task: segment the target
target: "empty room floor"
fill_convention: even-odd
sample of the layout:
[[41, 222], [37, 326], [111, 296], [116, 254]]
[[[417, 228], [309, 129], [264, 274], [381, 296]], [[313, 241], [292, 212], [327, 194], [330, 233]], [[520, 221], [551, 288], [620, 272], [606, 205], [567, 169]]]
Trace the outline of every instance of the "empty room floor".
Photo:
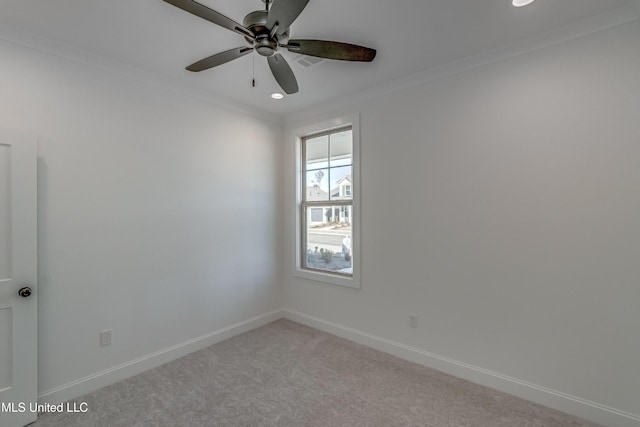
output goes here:
[[86, 402], [89, 410], [85, 413], [47, 413], [40, 416], [34, 427], [57, 426], [301, 426], [403, 426], [450, 427], [475, 426], [596, 427], [592, 423], [395, 357], [284, 319], [217, 344], [79, 398], [75, 402]]

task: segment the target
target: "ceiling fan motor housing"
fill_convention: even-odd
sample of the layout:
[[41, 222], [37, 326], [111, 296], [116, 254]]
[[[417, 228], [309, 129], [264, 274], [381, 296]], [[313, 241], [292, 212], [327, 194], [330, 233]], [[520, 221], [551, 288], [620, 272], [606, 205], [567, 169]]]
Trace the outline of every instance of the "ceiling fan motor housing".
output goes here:
[[248, 37], [244, 37], [249, 46], [253, 47], [261, 56], [273, 56], [277, 50], [279, 45], [288, 43], [289, 37], [289, 29], [284, 33], [280, 35], [276, 34], [270, 36], [271, 30], [266, 26], [267, 22], [268, 12], [264, 10], [260, 10], [249, 13], [243, 20], [243, 25], [255, 35], [255, 41]]
[[298, 17], [310, 0], [262, 0], [266, 5], [265, 9], [248, 13], [241, 24], [194, 0], [163, 0], [166, 2], [187, 12], [241, 35], [245, 38], [246, 45], [227, 50], [210, 56], [187, 66], [186, 71], [198, 72], [218, 66], [247, 55], [253, 50], [264, 56], [276, 81], [287, 94], [296, 94], [299, 89], [296, 78], [284, 56], [276, 51], [283, 49], [300, 54], [336, 60], [370, 62], [374, 59], [377, 51], [366, 47], [333, 41], [306, 39], [298, 39], [290, 40], [290, 26]]

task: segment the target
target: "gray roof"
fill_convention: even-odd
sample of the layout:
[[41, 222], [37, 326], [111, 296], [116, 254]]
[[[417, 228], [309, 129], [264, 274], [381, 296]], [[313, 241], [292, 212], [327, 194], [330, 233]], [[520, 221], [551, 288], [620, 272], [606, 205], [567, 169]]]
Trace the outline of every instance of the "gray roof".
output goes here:
[[329, 197], [328, 193], [320, 188], [319, 186], [316, 186], [307, 188], [306, 201], [328, 201]]

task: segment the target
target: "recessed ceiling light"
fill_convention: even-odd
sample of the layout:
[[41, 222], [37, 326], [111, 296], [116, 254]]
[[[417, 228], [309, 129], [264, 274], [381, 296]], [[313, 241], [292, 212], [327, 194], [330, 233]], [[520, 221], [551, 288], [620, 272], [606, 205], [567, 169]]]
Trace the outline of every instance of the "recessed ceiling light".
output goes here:
[[521, 7], [526, 6], [532, 3], [533, 3], [534, 0], [511, 0], [512, 5], [515, 7]]
[[276, 92], [271, 94], [271, 98], [278, 100], [285, 98], [283, 97], [285, 96], [281, 93]]

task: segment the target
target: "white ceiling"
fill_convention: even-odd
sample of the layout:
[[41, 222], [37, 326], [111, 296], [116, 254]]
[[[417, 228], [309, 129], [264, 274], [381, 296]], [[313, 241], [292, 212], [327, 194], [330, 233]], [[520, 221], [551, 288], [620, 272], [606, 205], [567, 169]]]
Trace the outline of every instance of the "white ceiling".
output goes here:
[[[156, 74], [165, 80], [188, 86], [203, 96], [221, 98], [278, 114], [292, 113], [370, 90], [389, 82], [480, 53], [505, 46], [622, 8], [632, 14], [630, 3], [637, 4], [639, 0], [538, 0], [530, 6], [522, 8], [511, 7], [508, 0], [312, 0], [291, 28], [292, 38], [315, 38], [348, 42], [378, 49], [378, 55], [372, 64], [325, 60], [308, 68], [297, 63], [293, 54], [285, 52], [298, 79], [300, 92], [277, 102], [267, 95], [279, 89], [268, 68], [265, 58], [252, 54], [199, 74], [185, 71], [183, 67], [217, 52], [244, 45], [243, 38], [237, 34], [182, 11], [160, 0], [0, 0], [0, 28], [32, 35], [38, 40], [54, 41], [61, 45], [90, 52], [97, 57]], [[263, 8], [261, 0], [200, 0], [206, 5], [241, 23], [246, 13]], [[257, 88], [250, 87], [254, 57]]]

